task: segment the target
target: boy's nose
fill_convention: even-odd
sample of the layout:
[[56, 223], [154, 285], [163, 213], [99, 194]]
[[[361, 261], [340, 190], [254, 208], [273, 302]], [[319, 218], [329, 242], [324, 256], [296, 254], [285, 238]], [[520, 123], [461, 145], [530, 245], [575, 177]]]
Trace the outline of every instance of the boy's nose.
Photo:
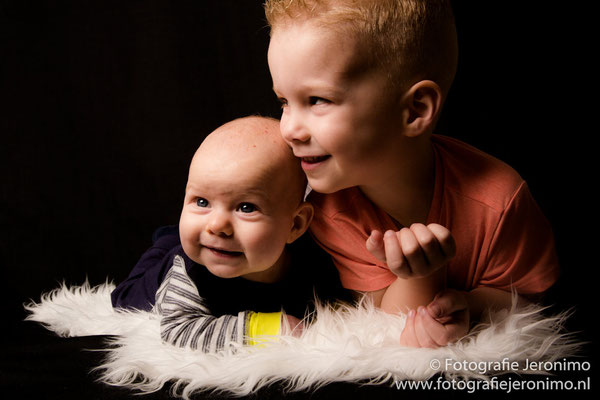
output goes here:
[[208, 222], [206, 226], [206, 231], [212, 234], [220, 236], [231, 236], [233, 233], [233, 227], [227, 213], [219, 211], [212, 211]]
[[310, 138], [310, 134], [306, 128], [302, 118], [297, 112], [293, 114], [286, 110], [282, 115], [280, 123], [280, 129], [284, 140], [290, 144], [294, 142], [307, 142]]

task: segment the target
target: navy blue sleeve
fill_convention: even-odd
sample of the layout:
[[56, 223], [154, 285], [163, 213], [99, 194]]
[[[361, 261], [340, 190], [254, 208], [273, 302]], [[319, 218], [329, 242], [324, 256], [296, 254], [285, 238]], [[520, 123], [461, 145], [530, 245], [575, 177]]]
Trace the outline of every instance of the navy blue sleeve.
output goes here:
[[182, 252], [178, 231], [177, 229], [166, 229], [162, 228], [156, 231], [160, 234], [155, 233], [153, 246], [144, 253], [125, 281], [121, 282], [111, 294], [112, 305], [116, 308], [123, 308], [145, 310], [150, 310], [153, 306], [155, 302], [155, 295], [166, 274], [171, 266], [175, 255]]

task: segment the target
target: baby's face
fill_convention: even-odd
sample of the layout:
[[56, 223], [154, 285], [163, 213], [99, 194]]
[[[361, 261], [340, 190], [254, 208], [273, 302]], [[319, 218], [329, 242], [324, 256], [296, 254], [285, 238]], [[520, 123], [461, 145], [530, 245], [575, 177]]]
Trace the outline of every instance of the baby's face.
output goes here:
[[273, 158], [253, 144], [241, 144], [238, 148], [217, 144], [200, 147], [191, 165], [180, 222], [180, 234], [184, 252], [194, 261], [207, 267], [211, 273], [222, 278], [245, 277], [252, 280], [269, 281], [267, 270], [279, 262], [293, 223], [295, 205], [286, 191], [290, 182], [286, 182], [286, 175], [273, 164]]
[[281, 133], [298, 158], [302, 158], [302, 166], [312, 188], [319, 192], [329, 193], [349, 187], [362, 185], [385, 172], [385, 165], [383, 161], [397, 144], [399, 137], [397, 130], [401, 116], [398, 110], [399, 96], [390, 94], [387, 75], [379, 70], [363, 68], [365, 61], [361, 59], [359, 48], [353, 39], [318, 28], [305, 21], [279, 26], [273, 31], [268, 54], [268, 60], [275, 93], [282, 103]]

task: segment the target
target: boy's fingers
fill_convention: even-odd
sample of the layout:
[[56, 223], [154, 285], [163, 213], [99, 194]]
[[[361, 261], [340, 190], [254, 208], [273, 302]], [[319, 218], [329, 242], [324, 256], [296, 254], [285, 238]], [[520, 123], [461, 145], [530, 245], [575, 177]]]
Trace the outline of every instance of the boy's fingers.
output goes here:
[[436, 348], [441, 345], [445, 345], [447, 343], [438, 343], [439, 338], [445, 331], [443, 326], [431, 318], [431, 317], [424, 307], [419, 307], [415, 321], [415, 332], [421, 347]]
[[410, 268], [411, 276], [417, 277], [426, 275], [430, 272], [427, 263], [420, 245], [413, 232], [408, 228], [402, 228], [399, 233], [401, 246], [401, 250]]
[[370, 235], [366, 242], [366, 247], [369, 252], [375, 257], [379, 260], [384, 262], [386, 261], [385, 248], [384, 249], [383, 234], [377, 230], [373, 230]]
[[427, 306], [430, 313], [434, 318], [439, 318], [444, 316], [448, 316], [458, 311], [465, 310], [468, 306], [465, 297], [458, 294], [451, 290], [447, 289], [437, 294], [433, 301]]
[[449, 259], [453, 257], [456, 253], [456, 244], [452, 235], [450, 231], [446, 228], [438, 224], [433, 223], [426, 226], [432, 233], [435, 236], [440, 247], [445, 256]]
[[435, 267], [443, 265], [445, 261], [445, 256], [436, 237], [430, 229], [424, 225], [419, 223], [414, 223], [410, 228], [418, 242], [424, 254], [425, 261], [430, 267]]
[[[418, 324], [418, 328], [416, 328], [417, 334], [422, 335], [424, 341], [429, 344], [427, 347], [437, 347], [446, 345], [452, 340], [449, 330], [443, 325], [431, 317], [425, 308], [422, 308]], [[420, 341], [421, 337], [419, 337]]]
[[419, 343], [416, 337], [414, 324], [415, 318], [415, 311], [411, 310], [407, 315], [405, 325], [402, 333], [400, 339], [400, 343], [402, 346], [413, 347], [420, 347]]
[[385, 258], [389, 269], [396, 275], [400, 277], [406, 277], [410, 276], [411, 272], [403, 251], [396, 232], [390, 230], [385, 233], [383, 238], [385, 250]]

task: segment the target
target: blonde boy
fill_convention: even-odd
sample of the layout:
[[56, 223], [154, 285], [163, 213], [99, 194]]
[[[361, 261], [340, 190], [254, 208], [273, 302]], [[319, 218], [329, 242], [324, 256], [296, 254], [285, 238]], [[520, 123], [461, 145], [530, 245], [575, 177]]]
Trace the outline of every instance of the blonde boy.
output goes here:
[[409, 311], [406, 327], [400, 341], [407, 346], [436, 347], [458, 339], [468, 331], [470, 320], [478, 319], [486, 309], [510, 306], [512, 287], [524, 296], [543, 292], [557, 280], [558, 268], [551, 230], [520, 176], [507, 165], [457, 140], [432, 134], [455, 73], [457, 49], [454, 21], [448, 0], [268, 0], [264, 5], [271, 32], [268, 60], [275, 92], [282, 104], [281, 133], [301, 163], [314, 192], [310, 198], [316, 209], [311, 231], [321, 246], [332, 255], [345, 287], [372, 296], [376, 304], [388, 312]]

